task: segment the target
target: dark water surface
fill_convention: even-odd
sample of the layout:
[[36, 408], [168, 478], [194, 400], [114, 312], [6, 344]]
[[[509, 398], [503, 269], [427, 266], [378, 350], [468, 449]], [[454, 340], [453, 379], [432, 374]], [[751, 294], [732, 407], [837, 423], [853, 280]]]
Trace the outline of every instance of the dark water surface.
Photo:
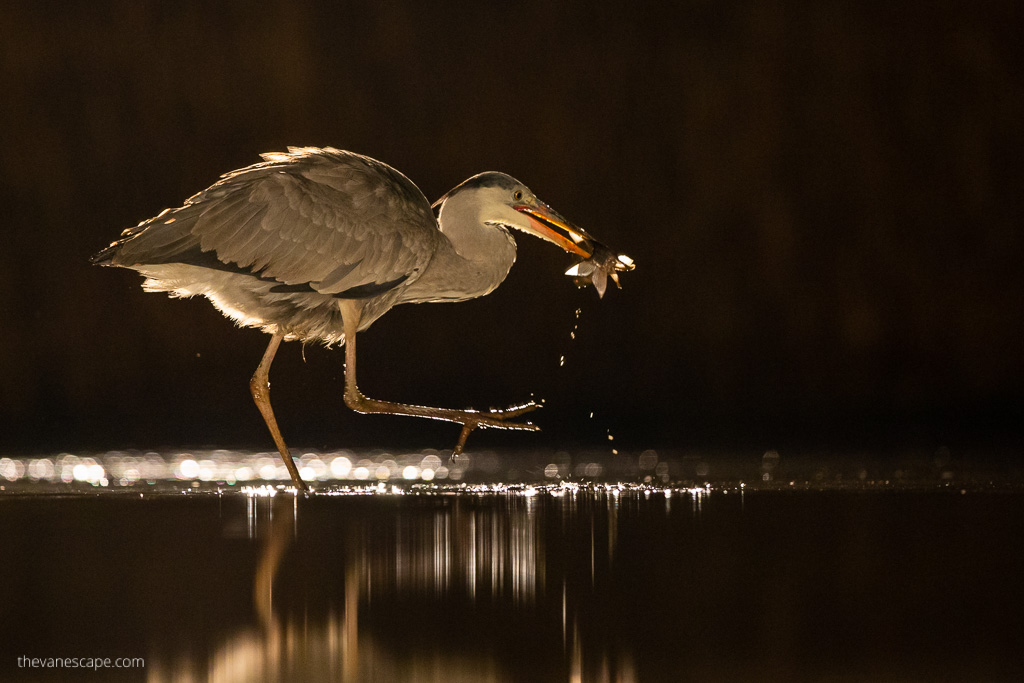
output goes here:
[[[1, 680], [315, 681], [338, 680], [548, 681], [633, 680], [1019, 680], [1024, 677], [1024, 495], [1014, 488], [970, 487], [771, 490], [734, 486], [703, 488], [512, 487], [482, 492], [464, 487], [382, 485], [298, 498], [290, 494], [110, 492], [70, 495], [0, 495]], [[144, 669], [71, 672], [18, 667], [18, 657], [145, 657]]]

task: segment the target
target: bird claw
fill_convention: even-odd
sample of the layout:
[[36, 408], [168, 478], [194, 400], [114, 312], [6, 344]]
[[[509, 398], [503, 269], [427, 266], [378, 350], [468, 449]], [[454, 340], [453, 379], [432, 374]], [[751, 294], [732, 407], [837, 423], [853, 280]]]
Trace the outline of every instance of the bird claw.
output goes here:
[[468, 410], [456, 421], [471, 429], [478, 427], [517, 430], [539, 431], [539, 427], [530, 423], [507, 422], [506, 420], [513, 418], [543, 407], [543, 402], [531, 400], [522, 404], [513, 405], [503, 409], [492, 408], [486, 411]]
[[462, 452], [469, 434], [476, 428], [491, 428], [530, 431], [539, 431], [540, 427], [531, 423], [506, 422], [506, 418], [513, 418], [542, 407], [543, 403], [531, 400], [523, 404], [511, 406], [505, 409], [493, 409], [485, 413], [474, 413], [466, 420], [461, 422], [462, 428], [458, 441], [451, 454], [450, 460], [457, 458]]
[[500, 421], [508, 418], [515, 417], [540, 408], [543, 406], [543, 402], [531, 400], [524, 403], [510, 406], [504, 409], [491, 409], [488, 414], [497, 417]]

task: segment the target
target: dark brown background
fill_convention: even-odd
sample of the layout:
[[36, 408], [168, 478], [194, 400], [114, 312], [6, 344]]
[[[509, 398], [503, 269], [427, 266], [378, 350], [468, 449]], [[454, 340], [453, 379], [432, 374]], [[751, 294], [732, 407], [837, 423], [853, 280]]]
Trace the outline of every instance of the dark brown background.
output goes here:
[[[469, 3], [155, 2], [126, 1], [68, 5], [8, 2], [0, 16], [0, 188], [4, 210], [0, 256], [0, 451], [185, 445], [271, 446], [246, 387], [266, 340], [259, 332], [236, 330], [207, 303], [143, 294], [132, 272], [90, 267], [86, 259], [124, 229], [203, 188], [224, 172], [257, 161], [257, 153], [297, 145], [331, 145], [372, 155], [404, 171], [433, 199], [476, 171], [503, 170], [519, 178], [567, 216], [636, 259], [639, 268], [599, 303], [593, 291], [576, 292], [561, 272], [570, 261], [551, 247], [521, 238], [519, 264], [496, 294], [467, 304], [398, 307], [366, 333], [361, 347], [363, 389], [374, 397], [452, 405], [496, 405], [536, 393], [549, 401], [542, 435], [481, 434], [478, 445], [557, 447], [601, 443], [610, 429], [624, 448], [1021, 445], [1024, 391], [1021, 345], [1024, 88], [1018, 67], [1024, 11], [1018, 2], [889, 2]], [[447, 446], [455, 429], [402, 418], [355, 416], [342, 404], [342, 353], [289, 344], [274, 365], [274, 400], [286, 434], [296, 446]], [[578, 339], [569, 343], [576, 306], [583, 306]]]

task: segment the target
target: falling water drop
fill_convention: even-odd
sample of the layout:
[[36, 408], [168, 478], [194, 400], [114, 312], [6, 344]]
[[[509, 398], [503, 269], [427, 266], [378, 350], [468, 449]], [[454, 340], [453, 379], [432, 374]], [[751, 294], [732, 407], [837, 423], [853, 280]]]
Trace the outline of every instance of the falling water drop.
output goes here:
[[578, 330], [579, 325], [579, 321], [581, 313], [581, 308], [577, 308], [575, 311], [575, 322], [572, 330], [570, 333], [570, 339], [574, 340], [576, 338], [576, 334]]
[[[574, 315], [574, 323], [569, 335], [570, 340], [573, 341], [576, 339], [579, 329], [579, 321], [582, 308], [576, 308]], [[564, 367], [567, 353], [560, 356], [559, 367]]]

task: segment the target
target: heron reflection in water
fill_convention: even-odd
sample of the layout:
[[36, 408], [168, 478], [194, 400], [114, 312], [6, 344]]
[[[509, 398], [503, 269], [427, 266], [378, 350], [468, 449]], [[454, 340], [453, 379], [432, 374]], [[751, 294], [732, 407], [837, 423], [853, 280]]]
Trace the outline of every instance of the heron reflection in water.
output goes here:
[[[288, 590], [301, 580], [285, 561], [290, 552], [309, 553], [319, 544], [296, 544], [307, 500], [263, 489], [248, 494], [246, 513], [249, 539], [260, 543], [253, 579], [254, 625], [235, 630], [214, 642], [208, 662], [182, 656], [152, 660], [153, 680], [189, 680], [203, 670], [207, 680], [225, 683], [256, 680], [277, 681], [437, 680], [441, 670], [446, 681], [508, 680], [494, 654], [457, 647], [439, 650], [396, 647], [393, 641], [374, 632], [372, 617], [362, 626], [361, 611], [372, 612], [371, 593], [380, 604], [379, 614], [389, 615], [389, 604], [426, 598], [442, 608], [453, 595], [478, 600], [478, 585], [491, 601], [511, 600], [515, 604], [532, 603], [545, 569], [535, 502], [520, 499], [511, 506], [480, 510], [460, 504], [440, 506], [423, 514], [421, 507], [409, 508], [381, 528], [378, 516], [346, 524], [335, 538], [344, 550], [334, 585], [309, 585], [305, 594]], [[328, 605], [326, 613], [309, 607], [308, 601]]]
[[269, 398], [269, 369], [282, 340], [345, 343], [345, 403], [356, 412], [417, 416], [461, 424], [462, 429], [453, 453], [461, 453], [470, 432], [477, 427], [536, 431], [537, 425], [516, 420], [540, 405], [533, 401], [499, 410], [446, 409], [369, 399], [360, 392], [356, 380], [356, 336], [396, 304], [469, 300], [490, 293], [504, 280], [517, 256], [512, 228], [554, 243], [579, 259], [567, 272], [581, 283], [592, 282], [602, 295], [609, 276], [618, 284], [618, 273], [634, 268], [631, 258], [617, 255], [536, 197], [525, 185], [503, 173], [485, 172], [463, 182], [431, 205], [414, 183], [389, 165], [355, 153], [328, 148], [291, 148], [285, 153], [263, 154], [264, 162], [231, 172], [177, 208], [168, 210], [125, 231], [121, 238], [94, 256], [93, 263], [131, 268], [145, 276], [144, 289], [185, 297], [202, 295], [240, 325], [260, 328], [272, 336], [265, 353], [250, 382], [251, 392], [297, 489], [307, 490], [276, 422]]

